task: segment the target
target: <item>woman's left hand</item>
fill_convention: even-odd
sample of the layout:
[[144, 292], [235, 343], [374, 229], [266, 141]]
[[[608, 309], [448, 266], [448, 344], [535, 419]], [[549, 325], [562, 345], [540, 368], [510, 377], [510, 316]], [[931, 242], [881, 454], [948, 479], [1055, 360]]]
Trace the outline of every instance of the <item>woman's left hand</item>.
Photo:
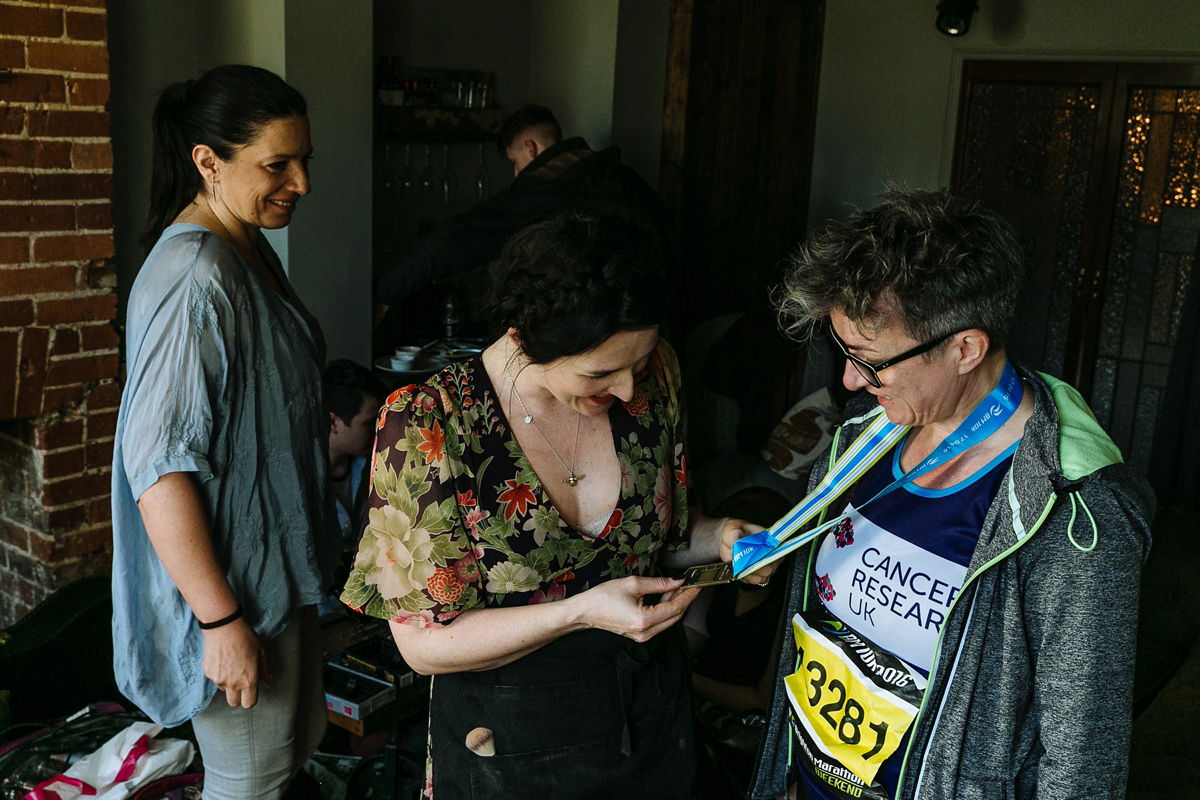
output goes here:
[[[732, 561], [733, 543], [745, 536], [765, 530], [763, 526], [744, 520], [730, 518], [723, 521], [718, 548], [720, 561]], [[781, 562], [777, 560], [739, 579], [748, 585], [766, 585]]]

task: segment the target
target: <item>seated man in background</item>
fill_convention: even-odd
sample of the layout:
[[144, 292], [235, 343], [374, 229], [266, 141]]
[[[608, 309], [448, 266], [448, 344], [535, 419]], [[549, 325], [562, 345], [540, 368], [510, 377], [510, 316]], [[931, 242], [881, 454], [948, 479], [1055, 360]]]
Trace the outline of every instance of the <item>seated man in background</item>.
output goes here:
[[[665, 233], [665, 216], [656, 193], [635, 171], [621, 163], [620, 150], [614, 146], [594, 152], [581, 136], [563, 140], [561, 127], [549, 109], [530, 104], [509, 115], [499, 133], [498, 148], [513, 165], [515, 179], [507, 188], [420, 238], [405, 257], [385, 267], [375, 281], [376, 317], [435, 280], [483, 267], [495, 258], [510, 235], [554, 212], [574, 208], [622, 212]], [[399, 315], [393, 312], [381, 324], [379, 334], [387, 343], [395, 340], [400, 326]]]
[[356, 550], [368, 493], [369, 457], [372, 451], [378, 414], [387, 392], [382, 382], [366, 368], [350, 360], [333, 360], [326, 366], [323, 376], [323, 391], [330, 418], [329, 451], [331, 480], [333, 484], [344, 552]]

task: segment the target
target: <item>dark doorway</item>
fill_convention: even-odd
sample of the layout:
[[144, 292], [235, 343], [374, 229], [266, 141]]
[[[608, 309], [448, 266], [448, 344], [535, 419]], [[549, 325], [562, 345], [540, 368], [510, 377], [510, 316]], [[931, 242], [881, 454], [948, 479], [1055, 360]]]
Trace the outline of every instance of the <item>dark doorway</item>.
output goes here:
[[976, 61], [965, 64], [954, 174], [954, 190], [980, 199], [1015, 223], [1031, 258], [1021, 318], [1009, 349], [1017, 359], [1075, 384], [1129, 461], [1145, 472], [1152, 458], [1154, 435], [1172, 358], [1183, 322], [1200, 227], [1200, 65]]

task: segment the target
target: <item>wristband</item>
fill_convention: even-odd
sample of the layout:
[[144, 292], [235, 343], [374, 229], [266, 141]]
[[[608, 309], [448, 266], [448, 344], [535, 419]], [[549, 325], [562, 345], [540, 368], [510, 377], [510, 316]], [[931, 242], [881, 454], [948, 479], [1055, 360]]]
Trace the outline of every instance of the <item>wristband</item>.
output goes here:
[[244, 611], [243, 607], [239, 604], [236, 610], [228, 616], [212, 622], [201, 622], [197, 620], [198, 627], [203, 630], [212, 630], [224, 626], [237, 620], [243, 616]]

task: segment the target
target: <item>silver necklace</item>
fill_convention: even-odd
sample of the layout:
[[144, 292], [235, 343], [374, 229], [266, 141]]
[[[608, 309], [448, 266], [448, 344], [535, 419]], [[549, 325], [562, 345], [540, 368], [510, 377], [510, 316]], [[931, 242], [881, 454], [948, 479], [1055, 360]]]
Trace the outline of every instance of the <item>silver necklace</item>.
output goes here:
[[582, 414], [577, 410], [577, 424], [575, 434], [575, 440], [572, 452], [572, 461], [569, 467], [553, 447], [538, 426], [529, 412], [515, 386], [515, 379], [509, 375], [510, 389], [510, 407], [511, 405], [511, 393], [515, 395], [524, 413], [524, 424], [531, 424], [562, 466], [568, 472], [568, 476], [560, 481], [573, 487], [587, 476], [582, 474], [576, 475], [575, 470], [575, 460], [578, 448], [578, 438]]

